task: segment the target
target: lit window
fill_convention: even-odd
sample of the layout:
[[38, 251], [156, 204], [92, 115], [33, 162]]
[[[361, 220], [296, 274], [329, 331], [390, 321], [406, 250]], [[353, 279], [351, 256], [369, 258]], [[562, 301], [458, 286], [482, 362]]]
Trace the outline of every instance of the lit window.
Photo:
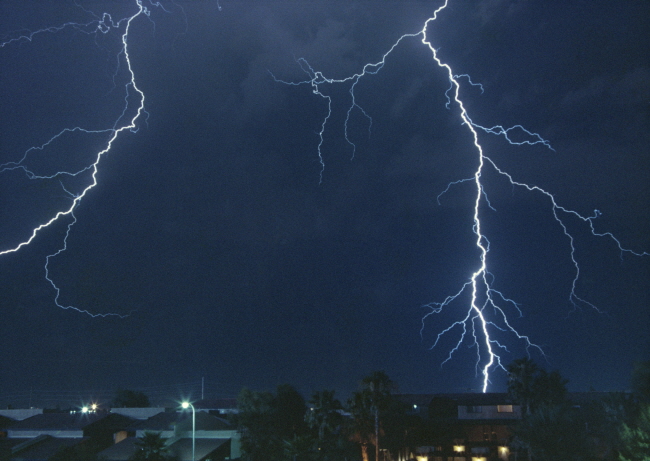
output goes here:
[[512, 413], [513, 411], [513, 406], [511, 405], [498, 405], [497, 408], [499, 413]]
[[461, 453], [465, 451], [465, 446], [461, 445], [457, 445], [453, 446], [453, 451], [456, 452]]

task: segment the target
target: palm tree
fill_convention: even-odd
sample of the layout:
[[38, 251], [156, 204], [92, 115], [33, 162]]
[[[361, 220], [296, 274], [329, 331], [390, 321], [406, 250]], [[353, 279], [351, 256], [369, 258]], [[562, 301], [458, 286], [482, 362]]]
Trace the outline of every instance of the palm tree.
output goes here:
[[322, 390], [314, 393], [309, 403], [309, 408], [307, 411], [305, 418], [310, 428], [317, 428], [319, 444], [322, 444], [325, 438], [326, 432], [333, 432], [341, 422], [341, 415], [339, 412], [342, 408], [340, 401], [334, 397], [336, 391], [332, 390]]
[[351, 440], [359, 444], [361, 448], [362, 456], [363, 461], [369, 461], [368, 450], [368, 445], [373, 444], [377, 445], [377, 441], [374, 434], [373, 425], [372, 403], [368, 392], [361, 391], [354, 393], [352, 397], [348, 402], [348, 408], [352, 416], [352, 420], [348, 422], [347, 430]]
[[171, 459], [165, 439], [163, 439], [160, 433], [154, 432], [145, 432], [143, 436], [138, 439], [135, 443], [136, 451], [130, 459], [133, 461], [167, 461]]
[[[366, 429], [365, 424], [362, 420], [370, 416], [374, 421], [374, 438], [373, 443], [375, 446], [375, 461], [379, 460], [379, 449], [380, 423], [381, 416], [385, 413], [390, 406], [391, 402], [391, 393], [396, 389], [396, 385], [388, 376], [384, 371], [374, 371], [364, 378], [361, 383], [361, 391], [354, 394], [350, 405], [359, 429]], [[360, 440], [367, 440], [367, 438], [362, 437], [360, 432]], [[362, 448], [367, 448], [367, 444], [362, 443]]]
[[375, 431], [375, 448], [376, 452], [375, 457], [375, 461], [379, 461], [379, 444], [380, 412], [384, 412], [389, 407], [391, 394], [396, 387], [395, 383], [391, 380], [385, 372], [376, 370], [362, 380], [362, 385], [366, 388], [370, 395], [371, 407], [374, 415]]

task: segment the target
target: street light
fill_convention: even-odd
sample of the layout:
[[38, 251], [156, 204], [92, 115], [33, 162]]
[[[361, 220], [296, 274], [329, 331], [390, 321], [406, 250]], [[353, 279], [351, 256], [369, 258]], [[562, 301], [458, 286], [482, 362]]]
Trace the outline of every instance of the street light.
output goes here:
[[192, 410], [192, 461], [195, 461], [195, 409], [192, 404], [186, 401], [181, 403], [181, 405], [183, 409], [191, 408]]

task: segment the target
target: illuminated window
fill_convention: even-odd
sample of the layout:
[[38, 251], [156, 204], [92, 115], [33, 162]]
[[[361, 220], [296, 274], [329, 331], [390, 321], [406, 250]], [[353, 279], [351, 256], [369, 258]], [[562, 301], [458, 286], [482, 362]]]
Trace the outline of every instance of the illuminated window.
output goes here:
[[456, 452], [461, 453], [465, 451], [465, 446], [463, 445], [454, 445], [453, 447], [453, 451]]
[[497, 408], [499, 413], [512, 413], [513, 411], [513, 406], [511, 405], [498, 405]]
[[509, 448], [506, 446], [500, 446], [498, 449], [499, 459], [507, 461], [510, 453]]

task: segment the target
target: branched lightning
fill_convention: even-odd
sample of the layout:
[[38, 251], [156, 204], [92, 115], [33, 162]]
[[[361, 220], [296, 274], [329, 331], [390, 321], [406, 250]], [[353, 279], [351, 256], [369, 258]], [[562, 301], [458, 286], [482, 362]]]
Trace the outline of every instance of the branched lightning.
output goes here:
[[[573, 217], [586, 224], [593, 236], [609, 238], [614, 243], [622, 254], [627, 253], [637, 256], [649, 256], [648, 252], [636, 252], [624, 247], [612, 233], [595, 231], [594, 220], [601, 215], [597, 209], [592, 216], [584, 216], [559, 204], [551, 193], [539, 187], [517, 181], [486, 155], [479, 141], [478, 131], [502, 137], [510, 144], [519, 146], [540, 144], [553, 151], [550, 141], [520, 125], [484, 127], [474, 122], [470, 117], [460, 96], [461, 79], [466, 79], [470, 85], [479, 87], [483, 93], [483, 87], [465, 74], [459, 75], [454, 73], [449, 65], [440, 60], [436, 49], [427, 36], [427, 30], [436, 20], [439, 14], [447, 7], [449, 0], [445, 0], [444, 4], [435, 10], [432, 16], [426, 20], [421, 30], [415, 33], [401, 35], [378, 62], [365, 64], [361, 71], [348, 77], [339, 79], [327, 78], [322, 72], [314, 70], [304, 58], [297, 59], [297, 63], [308, 76], [306, 80], [295, 82], [281, 80], [271, 74], [276, 82], [294, 86], [310, 85], [313, 93], [327, 101], [327, 113], [321, 124], [317, 151], [320, 162], [320, 182], [322, 182], [325, 166], [323, 154], [324, 134], [332, 113], [332, 97], [323, 93], [320, 88], [325, 85], [348, 84], [351, 100], [344, 123], [345, 140], [352, 146], [353, 157], [356, 147], [348, 135], [348, 124], [352, 111], [359, 110], [372, 123], [372, 118], [356, 101], [355, 90], [359, 81], [365, 76], [377, 74], [384, 67], [387, 58], [400, 43], [406, 40], [418, 38], [430, 51], [433, 59], [439, 68], [446, 72], [450, 86], [445, 92], [448, 108], [452, 103], [459, 107], [462, 124], [467, 127], [478, 157], [478, 165], [472, 176], [449, 183], [446, 188], [437, 198], [439, 204], [441, 197], [454, 186], [467, 183], [473, 184], [475, 191], [473, 211], [473, 231], [479, 255], [477, 266], [469, 277], [454, 294], [449, 295], [441, 302], [432, 302], [424, 306], [429, 310], [422, 320], [421, 335], [429, 318], [460, 302], [462, 296], [470, 296], [465, 315], [439, 332], [430, 349], [435, 348], [444, 336], [457, 332], [457, 343], [449, 352], [443, 364], [452, 359], [453, 355], [470, 336], [470, 344], [476, 348], [475, 370], [482, 374], [482, 390], [486, 393], [490, 380], [490, 372], [498, 368], [505, 370], [501, 354], [508, 349], [495, 338], [500, 335], [513, 336], [525, 346], [526, 350], [535, 349], [543, 354], [543, 350], [526, 335], [519, 333], [508, 319], [507, 309], [522, 317], [519, 304], [493, 288], [493, 278], [488, 269], [489, 241], [482, 229], [480, 209], [483, 203], [493, 210], [482, 183], [482, 175], [488, 167], [507, 179], [513, 187], [519, 187], [546, 197], [554, 219], [560, 227], [567, 241], [574, 274], [569, 299], [574, 308], [585, 306], [598, 310], [594, 304], [577, 295], [576, 286], [580, 276], [580, 267], [576, 258], [574, 239], [567, 227], [566, 218]], [[521, 133], [526, 137], [522, 142], [511, 139], [512, 132]]]
[[[59, 302], [61, 290], [50, 276], [49, 264], [51, 260], [66, 250], [69, 235], [76, 221], [75, 212], [81, 202], [98, 183], [97, 176], [102, 158], [109, 153], [118, 137], [126, 131], [137, 131], [139, 122], [145, 112], [145, 95], [137, 85], [129, 53], [129, 34], [133, 23], [139, 16], [145, 16], [151, 21], [149, 8], [144, 5], [142, 0], [133, 0], [138, 9], [134, 14], [116, 21], [106, 12], [100, 17], [82, 7], [85, 12], [93, 15], [95, 19], [85, 24], [71, 22], [30, 32], [14, 34], [0, 42], [0, 48], [23, 42], [32, 42], [38, 35], [57, 33], [70, 28], [88, 35], [107, 34], [114, 30], [121, 34], [121, 46], [118, 54], [118, 72], [121, 58], [125, 66], [128, 77], [125, 85], [124, 108], [111, 127], [99, 130], [92, 130], [81, 127], [65, 128], [41, 145], [28, 149], [20, 160], [0, 165], [0, 174], [8, 171], [21, 170], [29, 180], [50, 179], [58, 179], [62, 189], [71, 200], [67, 206], [55, 212], [49, 219], [35, 227], [27, 238], [14, 246], [0, 251], [1, 255], [17, 252], [34, 241], [40, 233], [66, 217], [70, 219], [60, 248], [55, 252], [46, 256], [45, 268], [45, 278], [52, 286], [56, 293], [55, 304], [62, 309], [70, 309], [96, 317], [116, 316], [126, 317], [116, 313], [93, 313], [89, 310], [69, 305], [64, 305]], [[81, 135], [95, 135], [102, 134], [108, 136], [104, 147], [93, 155], [94, 160], [82, 168], [75, 171], [61, 171], [48, 175], [39, 174], [25, 164], [29, 157], [34, 151], [44, 149], [62, 137], [70, 134]], [[86, 185], [77, 193], [70, 192], [62, 180], [81, 176], [90, 171]], [[165, 9], [157, 2], [150, 2], [150, 6]], [[134, 115], [128, 117], [127, 113], [134, 110]]]
[[[365, 64], [359, 72], [345, 78], [329, 78], [315, 69], [302, 57], [296, 61], [307, 77], [304, 81], [293, 82], [279, 79], [272, 74], [274, 81], [294, 86], [309, 85], [313, 93], [326, 102], [327, 112], [320, 125], [317, 153], [320, 161], [320, 183], [325, 171], [324, 151], [326, 130], [332, 115], [332, 97], [321, 89], [326, 86], [347, 85], [351, 100], [344, 122], [344, 138], [351, 147], [353, 159], [356, 152], [356, 145], [350, 138], [348, 127], [352, 114], [357, 110], [367, 121], [370, 135], [373, 119], [358, 103], [355, 93], [361, 78], [379, 73], [383, 68], [389, 55], [404, 41], [417, 39], [430, 50], [433, 61], [447, 76], [450, 85], [445, 92], [448, 107], [454, 105], [459, 109], [461, 121], [472, 138], [478, 164], [472, 176], [450, 182], [437, 198], [438, 202], [452, 187], [469, 184], [474, 188], [472, 227], [478, 252], [478, 261], [471, 274], [454, 293], [445, 297], [443, 301], [426, 304], [428, 312], [423, 316], [421, 334], [431, 317], [464, 302], [463, 297], [469, 297], [460, 319], [440, 331], [430, 348], [435, 348], [446, 335], [456, 335], [457, 341], [442, 364], [452, 359], [455, 352], [467, 341], [476, 349], [475, 370], [482, 375], [482, 390], [486, 391], [490, 382], [490, 373], [498, 368], [504, 369], [502, 354], [508, 348], [496, 338], [505, 334], [523, 343], [526, 349], [543, 350], [527, 336], [518, 332], [509, 321], [509, 312], [521, 317], [522, 312], [518, 304], [493, 287], [493, 277], [488, 268], [489, 241], [483, 230], [480, 209], [486, 206], [493, 210], [481, 178], [488, 168], [508, 180], [512, 186], [544, 197], [555, 220], [565, 236], [574, 273], [568, 299], [575, 308], [585, 306], [598, 310], [596, 306], [576, 293], [581, 272], [576, 255], [575, 241], [567, 226], [567, 219], [571, 218], [583, 223], [594, 236], [608, 239], [614, 243], [622, 255], [649, 256], [649, 252], [640, 252], [625, 248], [611, 232], [597, 232], [594, 222], [601, 214], [597, 209], [589, 217], [560, 205], [553, 194], [539, 187], [518, 181], [486, 155], [479, 141], [479, 132], [502, 137], [513, 146], [542, 145], [553, 151], [550, 141], [520, 125], [506, 127], [499, 125], [488, 127], [477, 124], [470, 117], [460, 97], [461, 82], [484, 90], [480, 83], [474, 83], [469, 75], [454, 73], [449, 65], [441, 61], [426, 33], [450, 1], [445, 0], [418, 32], [402, 35], [377, 62]], [[68, 29], [95, 37], [117, 31], [122, 39], [118, 57], [118, 67], [124, 63], [128, 78], [125, 85], [124, 108], [115, 121], [106, 128], [92, 129], [79, 126], [64, 128], [46, 141], [26, 150], [20, 158], [0, 165], [0, 174], [13, 171], [22, 172], [28, 180], [56, 179], [69, 202], [31, 230], [28, 236], [18, 243], [0, 251], [0, 256], [16, 252], [29, 245], [46, 229], [67, 218], [66, 230], [60, 248], [45, 257], [45, 277], [55, 291], [55, 304], [62, 309], [70, 309], [93, 316], [125, 316], [115, 313], [99, 314], [83, 308], [62, 304], [60, 300], [61, 290], [50, 275], [50, 262], [67, 249], [69, 235], [77, 220], [75, 212], [82, 201], [98, 183], [97, 176], [102, 159], [110, 152], [115, 141], [126, 131], [137, 131], [146, 111], [144, 94], [137, 85], [129, 53], [129, 35], [133, 21], [142, 16], [153, 22], [150, 9], [143, 4], [144, 0], [133, 0], [137, 8], [134, 14], [116, 21], [108, 13], [98, 16], [86, 10], [95, 17], [88, 23], [69, 22], [33, 31], [14, 33], [0, 40], [0, 49], [22, 43], [31, 43], [38, 35], [59, 33]], [[70, 135], [105, 136], [103, 147], [92, 155], [93, 160], [81, 168], [49, 174], [40, 173], [28, 164], [31, 155]], [[75, 193], [67, 182], [72, 178], [82, 179], [86, 183]], [[158, 2], [148, 1], [148, 5], [168, 11]], [[523, 140], [513, 140], [512, 133], [523, 136]]]

